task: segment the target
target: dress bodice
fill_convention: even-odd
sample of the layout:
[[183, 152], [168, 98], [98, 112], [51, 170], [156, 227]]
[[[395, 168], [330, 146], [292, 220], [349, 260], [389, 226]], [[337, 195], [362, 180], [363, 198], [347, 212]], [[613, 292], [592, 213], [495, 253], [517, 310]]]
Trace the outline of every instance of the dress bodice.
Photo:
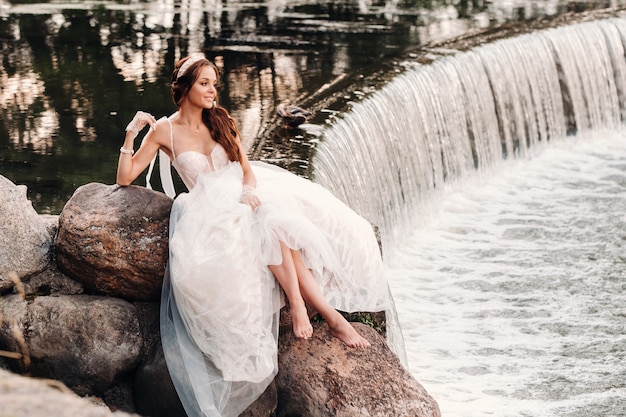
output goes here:
[[[217, 143], [209, 155], [204, 154], [196, 151], [185, 151], [178, 154], [174, 153], [174, 157], [172, 164], [188, 189], [191, 190], [196, 184], [198, 176], [203, 173], [215, 171], [224, 167], [230, 162], [225, 150], [221, 144]], [[174, 150], [173, 143], [172, 137], [172, 150]]]
[[218, 143], [209, 155], [204, 154], [196, 151], [186, 151], [174, 156], [172, 164], [187, 187], [190, 191], [195, 186], [198, 176], [203, 173], [215, 171], [220, 169], [227, 165], [229, 161], [226, 153], [223, 147]]

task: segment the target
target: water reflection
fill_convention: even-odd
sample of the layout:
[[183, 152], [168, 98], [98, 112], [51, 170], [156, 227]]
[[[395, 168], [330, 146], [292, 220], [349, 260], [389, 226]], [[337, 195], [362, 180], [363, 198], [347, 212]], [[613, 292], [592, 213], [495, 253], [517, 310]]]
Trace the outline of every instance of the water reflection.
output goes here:
[[[52, 1], [38, 3], [0, 0], [0, 46], [2, 53], [0, 64], [0, 173], [17, 183], [26, 185], [39, 212], [57, 213], [76, 187], [92, 181], [113, 183], [122, 130], [137, 109], [149, 111], [159, 117], [171, 113], [174, 108], [167, 85], [175, 60], [191, 52], [202, 51], [219, 66], [223, 74], [220, 103], [229, 109], [240, 125], [245, 146], [252, 147], [259, 136], [276, 122], [274, 114], [277, 105], [284, 102], [297, 103], [322, 91], [332, 82], [369, 73], [407, 48], [509, 20], [564, 12], [579, 4], [565, 1], [498, 1], [476, 0], [440, 1], [352, 1], [332, 2], [275, 0], [257, 2], [205, 0], [109, 1]], [[306, 166], [311, 145], [297, 135], [290, 134], [265, 146], [260, 155], [299, 173]], [[612, 2], [595, 2], [594, 7], [616, 5]]]
[[55, 112], [51, 108], [44, 94], [44, 84], [35, 73], [31, 71], [21, 74], [17, 73], [10, 75], [5, 71], [0, 71], [0, 79], [3, 86], [0, 96], [2, 104], [2, 117], [8, 133], [10, 142], [16, 146], [32, 149], [35, 153], [47, 154], [52, 145], [52, 136], [58, 127], [58, 119]]

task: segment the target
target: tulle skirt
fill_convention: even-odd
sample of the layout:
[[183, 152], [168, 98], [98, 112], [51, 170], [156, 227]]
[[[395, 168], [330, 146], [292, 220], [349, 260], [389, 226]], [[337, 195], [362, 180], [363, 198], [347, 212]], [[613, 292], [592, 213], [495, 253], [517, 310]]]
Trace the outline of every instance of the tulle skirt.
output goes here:
[[[257, 181], [256, 193], [262, 204], [254, 211], [247, 205], [240, 203], [243, 175], [240, 164], [232, 163], [217, 171], [201, 175], [191, 192], [182, 194], [174, 201], [170, 223], [170, 259], [163, 287], [161, 309], [161, 335], [169, 370], [178, 393], [189, 417], [236, 417], [264, 392], [277, 373], [277, 346], [281, 291], [268, 266], [282, 263], [279, 241], [301, 252], [303, 260], [312, 273], [330, 304], [340, 311], [387, 311], [388, 328], [395, 316], [378, 244], [371, 225], [321, 186], [269, 164], [252, 162]], [[396, 347], [401, 343], [399, 332], [394, 335]]]

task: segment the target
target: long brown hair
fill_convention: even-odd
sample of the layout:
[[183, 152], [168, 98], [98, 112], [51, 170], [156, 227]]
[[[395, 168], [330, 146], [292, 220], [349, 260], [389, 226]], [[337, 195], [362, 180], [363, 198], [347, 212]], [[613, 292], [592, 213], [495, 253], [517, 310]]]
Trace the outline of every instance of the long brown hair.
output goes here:
[[[227, 110], [217, 104], [217, 96], [214, 108], [202, 110], [202, 119], [204, 123], [208, 128], [214, 140], [222, 145], [231, 161], [241, 161], [240, 149], [238, 145], [240, 134], [236, 123], [230, 116]], [[218, 78], [220, 74], [218, 69], [215, 65], [205, 58], [200, 59], [192, 63], [179, 78], [178, 73], [181, 67], [190, 57], [188, 56], [178, 61], [175, 66], [171, 80], [171, 87], [172, 97], [178, 108], [198, 78], [202, 68], [206, 66], [213, 68]]]

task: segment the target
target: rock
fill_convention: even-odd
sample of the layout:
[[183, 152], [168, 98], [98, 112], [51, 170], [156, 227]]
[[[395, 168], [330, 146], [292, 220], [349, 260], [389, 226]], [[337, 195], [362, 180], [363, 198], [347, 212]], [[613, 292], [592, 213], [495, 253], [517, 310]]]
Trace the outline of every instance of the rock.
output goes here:
[[6, 351], [2, 356], [7, 356], [7, 353], [12, 353], [11, 357], [4, 361], [15, 370], [22, 372], [30, 365], [30, 357], [28, 352], [28, 348], [24, 339], [24, 330], [27, 326], [27, 319], [28, 305], [25, 299], [18, 295], [8, 295], [0, 297], [0, 350]]
[[[155, 348], [150, 357], [139, 365], [135, 376], [134, 387], [134, 395], [136, 411], [142, 415], [153, 417], [184, 416], [184, 410], [170, 377], [161, 344], [159, 343]], [[273, 381], [263, 394], [240, 415], [240, 417], [273, 417], [277, 407], [277, 392], [276, 385]]]
[[142, 415], [153, 417], [184, 416], [184, 410], [170, 377], [161, 345], [159, 344], [148, 359], [140, 364], [135, 375], [134, 387], [134, 391], [136, 411]]
[[50, 214], [41, 214], [39, 215], [47, 230], [52, 240], [54, 240], [58, 231], [58, 220], [59, 216]]
[[134, 368], [138, 363], [142, 342], [134, 306], [124, 300], [107, 297], [83, 295], [74, 296], [38, 297], [29, 305], [29, 325], [27, 340], [33, 365], [42, 364], [42, 375], [61, 380], [76, 392], [82, 395], [90, 393], [98, 394], [110, 386], [118, 377]]
[[20, 372], [27, 370], [33, 375], [60, 380], [80, 395], [94, 394], [98, 395], [114, 384], [121, 376], [133, 370], [138, 363], [143, 343], [134, 306], [124, 300], [107, 297], [83, 295], [48, 297], [37, 297], [29, 304], [16, 294], [2, 298], [1, 311], [5, 321], [0, 328], [0, 345], [13, 352], [23, 352], [24, 348], [19, 342], [20, 337], [24, 338], [26, 350], [31, 365], [21, 360], [21, 366], [13, 366]]
[[0, 217], [2, 224], [0, 231], [0, 293], [5, 292], [14, 286], [8, 275], [13, 270], [19, 277], [23, 279], [43, 270], [50, 263], [52, 241], [44, 223], [27, 198], [25, 186], [17, 186], [6, 178], [0, 175]]
[[380, 417], [440, 417], [439, 407], [435, 401], [401, 364], [382, 338], [372, 329], [360, 323], [352, 323], [357, 330], [371, 342], [372, 346], [366, 349], [350, 349], [338, 339], [331, 336], [326, 323], [314, 323], [314, 336], [307, 340], [298, 339], [290, 332], [285, 332], [281, 337], [279, 345], [279, 370], [276, 381], [278, 387], [279, 403], [277, 417], [297, 416], [318, 417], [359, 417], [363, 416]]
[[68, 277], [59, 271], [55, 262], [43, 271], [32, 276], [27, 282], [23, 283], [24, 293], [27, 297], [50, 295], [70, 295], [83, 294], [85, 285]]
[[268, 387], [260, 397], [245, 410], [241, 413], [239, 417], [274, 417], [278, 406], [278, 401], [276, 381], [274, 380]]
[[161, 193], [137, 186], [122, 187], [95, 183], [91, 183], [78, 188], [65, 206], [59, 217], [59, 228], [56, 243], [57, 262], [60, 270], [72, 278], [83, 283], [90, 292], [115, 296], [131, 300], [154, 300], [159, 298], [164, 272], [168, 257], [168, 242], [169, 216], [173, 200]]
[[137, 303], [135, 305], [138, 311], [140, 327], [144, 338], [144, 355], [135, 373], [133, 384], [134, 399], [136, 410], [139, 414], [152, 417], [185, 416], [184, 409], [171, 380], [164, 356], [160, 335], [160, 303]]
[[123, 412], [112, 412], [105, 406], [98, 406], [86, 399], [79, 397], [58, 381], [48, 380], [42, 380], [20, 376], [0, 369], [0, 393], [1, 415], [15, 417], [131, 417], [131, 415]]
[[125, 375], [123, 378], [110, 387], [98, 398], [102, 400], [104, 404], [112, 410], [119, 410], [131, 413], [136, 412], [134, 401], [133, 382], [133, 375]]

